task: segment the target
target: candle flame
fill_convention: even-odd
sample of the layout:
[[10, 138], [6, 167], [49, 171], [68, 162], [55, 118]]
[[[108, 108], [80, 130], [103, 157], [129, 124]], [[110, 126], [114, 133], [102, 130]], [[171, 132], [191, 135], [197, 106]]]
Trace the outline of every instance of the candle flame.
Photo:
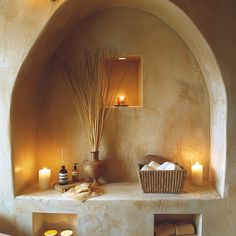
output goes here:
[[195, 165], [199, 165], [199, 162], [197, 161], [196, 160]]
[[51, 172], [51, 170], [45, 167], [40, 170], [38, 171], [42, 173], [46, 173]]
[[126, 57], [119, 57], [118, 60], [126, 60]]

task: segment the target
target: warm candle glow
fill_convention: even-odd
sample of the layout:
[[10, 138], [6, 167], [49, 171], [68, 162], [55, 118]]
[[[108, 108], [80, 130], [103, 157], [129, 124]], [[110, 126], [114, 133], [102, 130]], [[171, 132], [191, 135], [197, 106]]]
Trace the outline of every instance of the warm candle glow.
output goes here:
[[61, 232], [60, 235], [63, 236], [69, 236], [73, 235], [73, 231], [69, 230], [65, 230]]
[[126, 60], [126, 58], [124, 57], [119, 57], [118, 60]]
[[196, 162], [196, 163], [192, 165], [192, 182], [197, 185], [202, 185], [203, 181], [203, 166], [200, 164], [198, 163], [200, 162]]
[[126, 105], [126, 100], [125, 96], [121, 95], [122, 96], [118, 96], [117, 99], [117, 105], [119, 106]]
[[44, 235], [47, 236], [53, 236], [57, 235], [57, 230], [49, 230], [45, 232]]
[[125, 97], [123, 96], [121, 96], [119, 97], [121, 102], [124, 101], [125, 101]]
[[46, 190], [50, 188], [51, 172], [51, 170], [46, 168], [42, 168], [44, 169], [39, 170], [39, 188], [42, 190]]

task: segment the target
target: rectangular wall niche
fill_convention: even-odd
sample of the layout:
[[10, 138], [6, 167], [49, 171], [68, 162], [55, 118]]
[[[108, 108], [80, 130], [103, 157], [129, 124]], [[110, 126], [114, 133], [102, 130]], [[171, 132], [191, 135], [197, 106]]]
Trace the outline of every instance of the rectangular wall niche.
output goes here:
[[[200, 214], [155, 214], [154, 217], [154, 235], [157, 236], [161, 236], [156, 234], [155, 233], [155, 226], [162, 225], [160, 224], [167, 223], [175, 224], [182, 223], [191, 223], [194, 225], [195, 229], [195, 230], [194, 234], [183, 234], [186, 236], [186, 235], [197, 236], [202, 236], [202, 215]], [[177, 234], [174, 234], [174, 235], [178, 235]], [[181, 235], [182, 234], [178, 234], [179, 235]]]
[[40, 236], [44, 235], [45, 232], [49, 230], [57, 230], [57, 235], [60, 235], [61, 232], [65, 230], [71, 230], [73, 231], [73, 235], [77, 235], [77, 222], [78, 222], [76, 214], [69, 214], [49, 213], [35, 213], [34, 211], [33, 216], [33, 230], [34, 236]]
[[110, 57], [106, 58], [105, 63], [105, 72], [107, 77], [108, 75], [112, 82], [111, 86], [112, 89], [119, 88], [117, 95], [114, 101], [114, 105], [118, 105], [118, 101], [119, 97], [124, 97], [126, 103], [121, 103], [122, 105], [135, 106], [142, 106], [143, 101], [142, 86], [142, 74], [141, 57], [137, 56], [121, 56], [123, 57], [110, 58]]

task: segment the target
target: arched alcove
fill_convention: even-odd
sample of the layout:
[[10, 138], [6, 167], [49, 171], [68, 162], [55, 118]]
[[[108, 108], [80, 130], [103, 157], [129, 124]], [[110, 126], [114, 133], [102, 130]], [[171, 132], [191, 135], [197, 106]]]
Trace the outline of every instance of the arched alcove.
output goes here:
[[[195, 57], [200, 67], [208, 89], [210, 105], [210, 176], [216, 184], [216, 189], [223, 195], [224, 191], [226, 156], [226, 117], [227, 107], [225, 90], [222, 78], [215, 57], [207, 43], [203, 37], [185, 13], [172, 3], [168, 1], [151, 1], [147, 4], [137, 1], [98, 1], [89, 3], [85, 1], [78, 1], [74, 0], [63, 3], [50, 20], [32, 48], [22, 66], [17, 78], [12, 97], [11, 114], [12, 158], [14, 170], [15, 194], [19, 194], [24, 188], [36, 181], [37, 177], [37, 159], [41, 157], [36, 153], [37, 148], [36, 133], [38, 92], [44, 77], [47, 75], [47, 64], [53, 54], [67, 35], [80, 23], [99, 12], [109, 9], [121, 7], [132, 8], [144, 12], [154, 17], [158, 17], [164, 22], [180, 36]], [[56, 155], [52, 151], [52, 156]]]

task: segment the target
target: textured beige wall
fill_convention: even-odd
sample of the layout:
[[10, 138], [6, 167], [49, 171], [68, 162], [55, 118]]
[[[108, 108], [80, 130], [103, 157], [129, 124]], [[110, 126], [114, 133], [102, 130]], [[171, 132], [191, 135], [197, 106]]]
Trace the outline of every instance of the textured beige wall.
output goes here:
[[[4, 0], [0, 2], [0, 121], [0, 169], [1, 167], [0, 176], [1, 180], [0, 195], [0, 232], [10, 233], [8, 234], [16, 235], [15, 230], [15, 213], [13, 197], [13, 191], [12, 168], [18, 173], [16, 180], [23, 183], [22, 169], [17, 166], [13, 167], [11, 163], [11, 145], [9, 132], [10, 104], [13, 87], [19, 70], [25, 57], [29, 51], [31, 46], [46, 22], [56, 8], [52, 6], [50, 6], [47, 0], [37, 1]], [[29, 167], [30, 163], [26, 155], [26, 160], [22, 159], [22, 163]], [[26, 119], [24, 123], [29, 121]], [[29, 173], [32, 172], [28, 168]], [[24, 101], [17, 101], [20, 103]], [[28, 152], [26, 151], [24, 155]]]
[[[67, 148], [74, 160], [82, 164], [84, 159], [88, 158], [90, 150], [85, 134], [81, 129], [79, 118], [73, 106], [71, 97], [65, 90], [60, 70], [60, 61], [80, 55], [86, 47], [91, 48], [116, 49], [118, 55], [138, 55], [142, 57], [143, 63], [143, 108], [116, 108], [112, 110], [101, 148], [101, 157], [107, 159], [108, 166], [107, 171], [107, 181], [123, 181], [129, 179], [137, 179], [137, 162], [150, 153], [166, 157], [183, 165], [188, 169], [189, 174], [191, 166], [197, 160], [204, 165], [205, 178], [208, 178], [209, 158], [209, 131], [210, 127], [209, 110], [209, 100], [206, 85], [200, 69], [190, 50], [175, 32], [158, 18], [137, 10], [129, 8], [117, 8], [112, 10], [105, 11], [89, 18], [77, 27], [64, 41], [62, 46], [58, 48], [54, 60], [54, 68], [48, 70], [48, 76], [42, 79], [39, 95], [38, 119], [37, 144], [38, 167], [47, 166], [52, 168], [55, 176], [59, 169], [59, 165], [54, 164], [59, 162], [56, 149], [63, 147]], [[68, 159], [67, 166], [72, 166], [73, 161]]]
[[[196, 25], [197, 25], [212, 48], [220, 67], [223, 77], [227, 93], [227, 150], [226, 183], [226, 198], [222, 205], [215, 211], [213, 210], [209, 212], [209, 217], [215, 222], [214, 226], [217, 231], [230, 236], [236, 235], [235, 221], [233, 220], [236, 216], [236, 181], [235, 183], [236, 175], [236, 147], [235, 143], [236, 137], [236, 111], [235, 107], [236, 101], [236, 81], [235, 77], [236, 71], [235, 61], [236, 41], [236, 15], [235, 11], [236, 7], [236, 3], [234, 0], [220, 1], [221, 0], [213, 1], [193, 1], [181, 0], [179, 1], [173, 1], [183, 9], [191, 18]], [[217, 218], [224, 218], [224, 222], [228, 222], [228, 225], [222, 226], [221, 221], [218, 221]], [[220, 229], [225, 229], [225, 233], [223, 230]]]
[[[235, 134], [235, 121], [236, 114], [235, 105], [235, 83], [234, 74], [236, 73], [235, 60], [235, 55], [236, 27], [235, 23], [236, 19], [235, 10], [236, 6], [234, 0], [218, 1], [178, 1], [177, 2], [189, 15], [204, 34], [216, 55], [218, 61], [222, 71], [227, 90], [228, 107], [227, 160], [226, 189], [227, 190], [225, 199], [219, 202], [217, 201], [206, 202], [204, 212], [205, 216], [204, 227], [207, 236], [216, 235], [225, 235], [234, 236], [236, 231], [234, 219], [236, 210], [234, 202], [236, 201], [235, 182], [236, 175], [235, 174], [236, 163], [235, 159], [236, 149], [234, 143], [236, 139]], [[0, 231], [10, 233], [14, 232], [14, 222], [15, 216], [12, 186], [11, 169], [9, 132], [8, 127], [10, 103], [10, 97], [17, 73], [24, 57], [29, 50], [32, 43], [39, 33], [42, 27], [47, 20], [54, 9], [49, 6], [48, 1], [26, 0], [28, 1], [4, 0], [0, 2], [0, 29], [1, 27], [0, 36], [0, 94], [1, 98], [0, 115], [1, 119], [0, 128], [0, 152], [1, 170], [0, 177], [5, 181], [1, 182], [0, 195], [0, 216], [1, 222], [0, 227]]]

